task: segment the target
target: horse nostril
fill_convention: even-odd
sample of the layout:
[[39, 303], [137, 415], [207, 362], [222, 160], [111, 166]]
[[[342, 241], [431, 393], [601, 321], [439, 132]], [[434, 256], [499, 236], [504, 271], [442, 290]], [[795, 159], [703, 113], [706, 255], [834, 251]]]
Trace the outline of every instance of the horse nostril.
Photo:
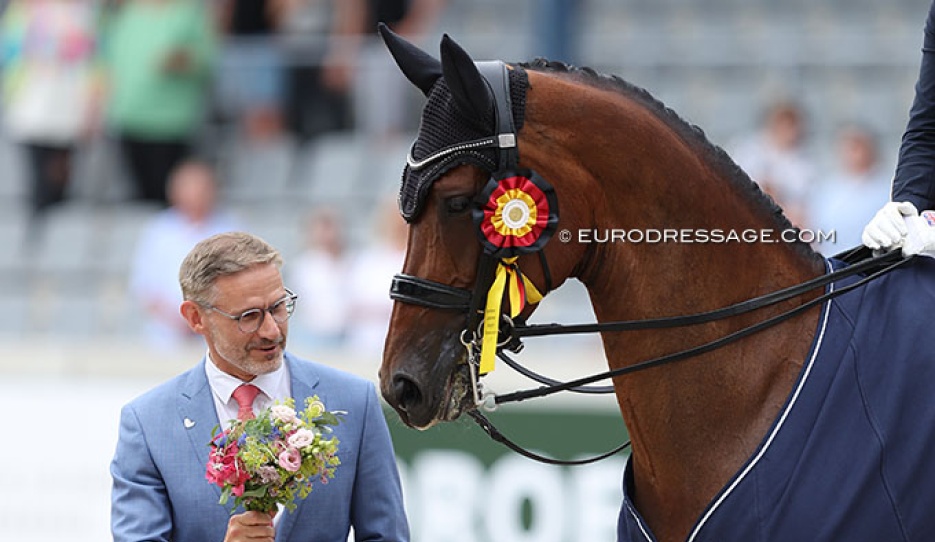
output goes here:
[[422, 401], [422, 395], [416, 383], [408, 377], [401, 375], [396, 375], [393, 379], [393, 389], [398, 407], [402, 410], [407, 411], [412, 407], [416, 405]]

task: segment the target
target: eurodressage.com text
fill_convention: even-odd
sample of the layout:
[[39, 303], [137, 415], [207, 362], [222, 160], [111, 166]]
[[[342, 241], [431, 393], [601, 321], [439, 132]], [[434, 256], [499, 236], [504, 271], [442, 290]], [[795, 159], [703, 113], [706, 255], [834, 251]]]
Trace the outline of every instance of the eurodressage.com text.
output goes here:
[[572, 241], [580, 243], [631, 243], [635, 244], [672, 243], [720, 244], [727, 243], [790, 243], [801, 242], [809, 244], [814, 243], [836, 243], [836, 230], [827, 231], [795, 228], [781, 230], [765, 229], [697, 229], [689, 228], [679, 229], [673, 228], [651, 229], [579, 229], [575, 237], [569, 229], [558, 231], [560, 241], [566, 243]]

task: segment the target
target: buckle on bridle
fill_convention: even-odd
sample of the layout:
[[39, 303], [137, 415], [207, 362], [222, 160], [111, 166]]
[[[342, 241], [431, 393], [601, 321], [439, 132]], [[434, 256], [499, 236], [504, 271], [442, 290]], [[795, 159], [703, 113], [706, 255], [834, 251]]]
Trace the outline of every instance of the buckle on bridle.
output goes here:
[[[482, 409], [488, 412], [492, 412], [497, 409], [496, 396], [496, 392], [485, 390], [478, 374], [479, 364], [480, 339], [481, 335], [477, 332], [473, 332], [468, 329], [464, 329], [459, 338], [461, 342], [465, 347], [467, 352], [467, 363], [470, 375], [472, 390], [473, 401], [476, 408]], [[466, 337], [471, 334], [470, 340]]]

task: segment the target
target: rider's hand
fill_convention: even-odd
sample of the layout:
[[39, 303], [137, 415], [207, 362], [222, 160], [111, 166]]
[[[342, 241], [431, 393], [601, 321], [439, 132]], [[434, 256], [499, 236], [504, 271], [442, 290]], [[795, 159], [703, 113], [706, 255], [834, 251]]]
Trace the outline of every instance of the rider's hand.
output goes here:
[[909, 232], [904, 217], [918, 217], [918, 211], [911, 202], [888, 202], [876, 214], [865, 227], [862, 236], [862, 241], [865, 246], [875, 250], [896, 248], [902, 246]]
[[902, 249], [903, 256], [920, 255], [935, 257], [935, 211], [927, 210], [918, 215], [914, 216], [908, 216], [904, 218], [908, 233], [905, 239]]

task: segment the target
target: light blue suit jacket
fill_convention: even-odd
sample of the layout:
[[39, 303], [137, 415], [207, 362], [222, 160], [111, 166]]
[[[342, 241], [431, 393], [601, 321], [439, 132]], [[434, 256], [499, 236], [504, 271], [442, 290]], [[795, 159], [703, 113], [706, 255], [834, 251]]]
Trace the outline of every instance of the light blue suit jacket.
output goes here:
[[[212, 430], [219, 422], [202, 360], [197, 366], [137, 398], [122, 408], [118, 441], [111, 467], [113, 481], [111, 522], [114, 542], [222, 542], [231, 512], [219, 503], [220, 489], [204, 478]], [[300, 407], [307, 396], [318, 395], [329, 410], [342, 410], [348, 413], [334, 431], [339, 442], [340, 465], [327, 485], [316, 483], [311, 494], [292, 512], [284, 512], [277, 529], [276, 542], [345, 542], [352, 526], [357, 541], [409, 541], [409, 533], [392, 442], [373, 384], [359, 377], [286, 354], [285, 358], [291, 377], [292, 395]]]

